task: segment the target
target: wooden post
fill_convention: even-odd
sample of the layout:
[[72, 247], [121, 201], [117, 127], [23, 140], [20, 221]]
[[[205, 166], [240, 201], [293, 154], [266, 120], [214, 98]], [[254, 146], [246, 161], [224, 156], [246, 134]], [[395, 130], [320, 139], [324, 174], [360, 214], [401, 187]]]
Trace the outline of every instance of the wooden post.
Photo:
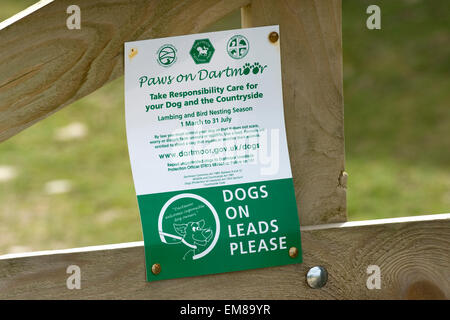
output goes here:
[[347, 175], [344, 171], [344, 133], [342, 67], [341, 0], [253, 0], [251, 6], [242, 7], [242, 27], [252, 27], [279, 24], [280, 28], [283, 92], [288, 144], [295, 186], [301, 225], [313, 225], [331, 222], [346, 222], [346, 181]]

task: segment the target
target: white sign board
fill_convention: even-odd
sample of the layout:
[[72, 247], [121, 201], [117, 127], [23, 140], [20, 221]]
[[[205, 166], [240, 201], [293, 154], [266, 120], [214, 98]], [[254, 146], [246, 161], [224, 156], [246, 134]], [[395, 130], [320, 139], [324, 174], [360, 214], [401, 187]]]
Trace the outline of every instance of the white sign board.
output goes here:
[[262, 27], [131, 42], [125, 44], [125, 95], [127, 135], [132, 171], [141, 214], [145, 242], [148, 280], [153, 280], [245, 269], [301, 262], [301, 254], [292, 254], [292, 250], [301, 251], [299, 226], [285, 131], [282, 95], [280, 49], [279, 40], [269, 41], [269, 33], [279, 33], [278, 26]]

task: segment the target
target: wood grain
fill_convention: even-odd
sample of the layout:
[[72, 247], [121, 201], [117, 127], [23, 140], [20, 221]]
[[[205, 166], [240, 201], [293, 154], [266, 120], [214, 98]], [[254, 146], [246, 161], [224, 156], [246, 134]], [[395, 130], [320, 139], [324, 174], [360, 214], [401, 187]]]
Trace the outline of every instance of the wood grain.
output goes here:
[[344, 172], [344, 120], [342, 63], [341, 0], [253, 0], [251, 6], [243, 8], [242, 18], [244, 27], [279, 24], [280, 28], [283, 92], [288, 144], [295, 185], [298, 206], [300, 213], [301, 225], [313, 225], [324, 223], [346, 221], [346, 180], [347, 176]]
[[0, 142], [8, 138], [65, 106], [89, 94], [123, 73], [123, 43], [127, 41], [177, 35], [198, 32], [221, 17], [242, 6], [243, 26], [279, 24], [281, 29], [281, 46], [283, 73], [283, 87], [288, 141], [301, 225], [346, 221], [346, 177], [344, 173], [343, 103], [342, 92], [341, 11], [340, 0], [304, 0], [298, 1], [254, 0], [249, 8], [250, 0], [188, 0], [184, 1], [168, 0], [163, 1], [131, 0], [81, 0], [76, 3], [81, 9], [81, 30], [69, 30], [66, 26], [66, 9], [72, 2], [68, 0], [52, 2], [6, 25], [0, 32]]
[[93, 0], [77, 0], [76, 4], [81, 8], [81, 30], [69, 30], [66, 26], [66, 20], [69, 16], [66, 12], [67, 7], [74, 2], [69, 0], [53, 1], [37, 10], [29, 10], [24, 17], [2, 24], [0, 32], [0, 142], [14, 135], [65, 106], [87, 95], [123, 74], [123, 46], [126, 41], [172, 36], [199, 32], [207, 26], [236, 9], [248, 4], [250, 0]]
[[[145, 282], [144, 251], [142, 245], [134, 245], [129, 248], [85, 250], [73, 250], [69, 253], [58, 253], [16, 258], [0, 257], [0, 299], [213, 299], [450, 299], [450, 214], [426, 217], [422, 220], [414, 219], [393, 220], [389, 223], [348, 223], [306, 228], [302, 233], [304, 260], [302, 264], [172, 280], [166, 280], [149, 283]], [[329, 282], [321, 289], [310, 289], [305, 282], [305, 275], [309, 268], [318, 265], [326, 267], [329, 273]], [[66, 267], [74, 264], [81, 268], [81, 290], [70, 290], [66, 289]], [[378, 265], [381, 270], [381, 290], [368, 290], [366, 286], [368, 265]]]

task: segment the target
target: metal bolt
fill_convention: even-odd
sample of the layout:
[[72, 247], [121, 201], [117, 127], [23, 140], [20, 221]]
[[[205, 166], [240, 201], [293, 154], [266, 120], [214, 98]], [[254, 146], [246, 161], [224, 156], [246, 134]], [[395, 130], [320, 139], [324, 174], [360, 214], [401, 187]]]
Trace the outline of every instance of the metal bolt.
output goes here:
[[159, 263], [155, 263], [154, 265], [153, 263], [151, 270], [154, 275], [158, 275], [161, 271], [161, 265]]
[[279, 38], [279, 34], [276, 32], [271, 32], [269, 35], [269, 40], [273, 43], [277, 42]]
[[289, 250], [289, 256], [292, 258], [296, 258], [298, 255], [298, 249], [295, 247], [291, 247]]
[[328, 278], [328, 273], [326, 269], [324, 267], [320, 266], [315, 266], [309, 270], [306, 276], [306, 280], [309, 286], [314, 289], [322, 288], [327, 282]]

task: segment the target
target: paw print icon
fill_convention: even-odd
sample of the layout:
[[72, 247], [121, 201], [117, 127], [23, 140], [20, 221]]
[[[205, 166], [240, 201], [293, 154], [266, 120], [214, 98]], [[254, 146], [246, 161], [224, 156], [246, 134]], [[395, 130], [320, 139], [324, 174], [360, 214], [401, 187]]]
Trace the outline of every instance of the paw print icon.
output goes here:
[[252, 73], [255, 74], [256, 74], [261, 70], [262, 73], [262, 68], [260, 64], [257, 62], [255, 62], [252, 67]]
[[245, 63], [241, 69], [242, 74], [244, 75], [248, 75], [251, 73], [255, 75], [260, 74], [264, 73], [263, 72], [267, 67], [267, 65], [262, 65], [258, 62], [254, 62], [253, 64], [247, 63]]
[[246, 76], [247, 75], [250, 73], [251, 69], [251, 65], [249, 63], [245, 63], [243, 67], [243, 72]]

